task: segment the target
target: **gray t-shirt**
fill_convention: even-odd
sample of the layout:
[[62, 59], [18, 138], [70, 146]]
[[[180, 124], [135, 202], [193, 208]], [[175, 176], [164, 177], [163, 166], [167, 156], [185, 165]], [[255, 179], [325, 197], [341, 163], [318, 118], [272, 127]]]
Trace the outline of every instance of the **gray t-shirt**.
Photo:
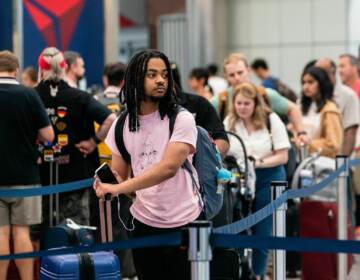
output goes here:
[[340, 111], [342, 115], [342, 120], [343, 128], [346, 129], [352, 126], [359, 125], [360, 119], [359, 99], [354, 91], [349, 87], [344, 85], [339, 82], [337, 82], [334, 89], [334, 100], [338, 106]]

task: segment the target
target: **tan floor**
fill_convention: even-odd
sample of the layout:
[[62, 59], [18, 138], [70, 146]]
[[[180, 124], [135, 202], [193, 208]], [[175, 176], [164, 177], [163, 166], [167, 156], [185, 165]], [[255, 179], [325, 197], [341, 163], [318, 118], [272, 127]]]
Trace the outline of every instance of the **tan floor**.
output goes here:
[[360, 254], [356, 254], [355, 256], [354, 254], [354, 264], [350, 273], [348, 280], [359, 280], [360, 278]]

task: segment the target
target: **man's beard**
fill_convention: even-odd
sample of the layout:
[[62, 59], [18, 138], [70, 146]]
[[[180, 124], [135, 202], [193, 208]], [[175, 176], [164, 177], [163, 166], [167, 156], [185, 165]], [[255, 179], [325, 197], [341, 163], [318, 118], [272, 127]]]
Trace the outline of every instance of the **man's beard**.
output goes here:
[[144, 101], [147, 102], [159, 103], [161, 100], [165, 99], [165, 95], [163, 96], [147, 96], [145, 95]]
[[83, 79], [85, 75], [76, 75], [77, 82], [78, 82]]

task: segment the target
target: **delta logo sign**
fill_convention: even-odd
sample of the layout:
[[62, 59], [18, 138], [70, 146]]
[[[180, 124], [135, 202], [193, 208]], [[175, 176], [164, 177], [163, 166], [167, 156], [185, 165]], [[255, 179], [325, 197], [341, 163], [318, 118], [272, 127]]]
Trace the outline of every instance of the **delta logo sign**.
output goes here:
[[79, 52], [85, 60], [86, 66], [86, 76], [88, 84], [101, 83], [101, 74], [103, 69], [104, 59], [104, 13], [103, 0], [23, 0], [24, 13], [23, 22], [23, 34], [24, 66], [36, 66], [38, 56], [45, 47], [54, 46], [62, 51], [71, 50]]
[[46, 0], [24, 0], [24, 7], [30, 15], [37, 28], [43, 36], [48, 46], [57, 46], [63, 50], [67, 50], [82, 11], [84, 6], [84, 0], [68, 0], [64, 1]]

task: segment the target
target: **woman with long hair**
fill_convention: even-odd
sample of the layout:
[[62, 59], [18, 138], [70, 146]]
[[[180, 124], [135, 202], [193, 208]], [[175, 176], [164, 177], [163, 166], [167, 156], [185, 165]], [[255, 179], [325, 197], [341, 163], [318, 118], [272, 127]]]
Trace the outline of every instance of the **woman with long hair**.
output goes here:
[[304, 128], [307, 133], [312, 139], [309, 144], [309, 152], [312, 153], [319, 151], [322, 155], [334, 158], [340, 151], [342, 144], [342, 127], [341, 114], [334, 101], [332, 101], [333, 95], [333, 86], [327, 74], [323, 69], [316, 67], [309, 67], [304, 70], [301, 80], [302, 84], [302, 90], [300, 104], [303, 115]]
[[[282, 181], [286, 180], [284, 165], [288, 159], [288, 151], [290, 145], [285, 126], [277, 115], [271, 111], [260, 94], [257, 87], [250, 83], [243, 83], [234, 89], [232, 110], [225, 119], [224, 123], [226, 130], [236, 133], [243, 139], [247, 153], [254, 163], [256, 177], [254, 211], [259, 210], [271, 202], [270, 187], [271, 181]], [[253, 269], [258, 279], [266, 275], [268, 250], [254, 250], [253, 259]], [[254, 226], [253, 231], [255, 235], [270, 236], [272, 232], [272, 219], [269, 217]], [[228, 154], [234, 156], [240, 165], [244, 162], [242, 148], [237, 140], [233, 136], [229, 136], [230, 148]]]

